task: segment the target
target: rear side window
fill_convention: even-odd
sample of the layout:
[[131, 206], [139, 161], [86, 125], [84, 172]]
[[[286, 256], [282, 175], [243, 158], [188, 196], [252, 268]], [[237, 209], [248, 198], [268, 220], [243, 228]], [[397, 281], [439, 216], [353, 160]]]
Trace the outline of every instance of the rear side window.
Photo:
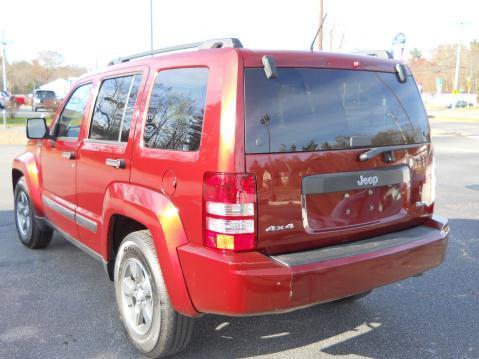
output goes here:
[[207, 89], [208, 69], [204, 68], [185, 68], [161, 71], [157, 74], [150, 100], [144, 132], [144, 143], [146, 147], [164, 149], [186, 151], [197, 151], [200, 145]]
[[93, 114], [89, 138], [94, 140], [115, 141], [127, 142], [129, 134], [132, 117], [142, 77], [141, 75], [131, 75], [122, 77], [108, 79], [103, 81], [96, 102]]
[[394, 73], [380, 73], [368, 71], [300, 68], [279, 68], [277, 79], [267, 79], [263, 69], [256, 69], [245, 70], [245, 93], [246, 149], [247, 153], [291, 152], [342, 149], [357, 147], [384, 146], [428, 142], [430, 138], [427, 116], [413, 78], [410, 75], [405, 83], [400, 83]]

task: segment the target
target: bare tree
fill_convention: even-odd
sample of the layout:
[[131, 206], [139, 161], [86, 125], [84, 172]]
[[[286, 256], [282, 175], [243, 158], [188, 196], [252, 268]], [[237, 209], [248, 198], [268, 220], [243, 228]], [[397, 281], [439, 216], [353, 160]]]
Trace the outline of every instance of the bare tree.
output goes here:
[[52, 75], [55, 68], [59, 67], [64, 61], [63, 55], [57, 52], [49, 50], [39, 52], [38, 56], [38, 60], [40, 64], [44, 67], [45, 71], [45, 78], [44, 78], [46, 82], [50, 81]]

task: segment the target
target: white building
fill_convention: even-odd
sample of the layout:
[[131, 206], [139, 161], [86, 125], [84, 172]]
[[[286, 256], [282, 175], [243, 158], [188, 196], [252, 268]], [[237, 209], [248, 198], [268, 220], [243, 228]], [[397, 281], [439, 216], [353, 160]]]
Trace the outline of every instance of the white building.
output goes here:
[[59, 98], [63, 98], [65, 97], [72, 86], [77, 79], [72, 77], [71, 78], [65, 79], [58, 79], [40, 86], [38, 89], [43, 90], [49, 90], [54, 91], [57, 97]]

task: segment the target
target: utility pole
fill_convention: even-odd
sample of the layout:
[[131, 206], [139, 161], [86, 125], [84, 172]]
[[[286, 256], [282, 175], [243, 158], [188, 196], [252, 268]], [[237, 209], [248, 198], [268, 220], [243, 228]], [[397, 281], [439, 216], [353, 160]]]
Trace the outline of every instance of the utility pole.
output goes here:
[[153, 50], [154, 43], [153, 34], [153, 0], [150, 0], [150, 50], [154, 51]]
[[460, 27], [460, 32], [458, 44], [457, 49], [456, 59], [456, 63], [454, 81], [454, 93], [457, 93], [459, 85], [458, 83], [459, 81], [460, 60], [461, 44], [462, 32], [462, 28], [464, 24], [465, 23], [461, 22], [459, 23]]
[[[323, 48], [323, 27], [321, 27], [318, 37], [318, 50], [320, 50], [320, 52]], [[323, 14], [324, 10], [323, 5], [323, 0], [320, 0], [320, 5], [319, 20], [319, 24], [322, 24], [323, 22], [324, 17]]]
[[[3, 29], [2, 30], [2, 37], [3, 53], [3, 91], [7, 91], [7, 83], [6, 64], [6, 45], [7, 43], [5, 39], [5, 33]], [[4, 107], [3, 110], [3, 127], [6, 128], [6, 111]]]
[[3, 91], [5, 91], [7, 90], [7, 86], [6, 67], [6, 47], [7, 43], [5, 39], [5, 33], [3, 29], [2, 31], [2, 42], [1, 42], [3, 46]]

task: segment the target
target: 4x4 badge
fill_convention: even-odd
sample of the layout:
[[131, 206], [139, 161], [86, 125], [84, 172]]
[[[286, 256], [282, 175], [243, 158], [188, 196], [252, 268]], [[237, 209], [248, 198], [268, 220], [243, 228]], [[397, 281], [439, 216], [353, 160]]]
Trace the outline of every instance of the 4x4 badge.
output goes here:
[[288, 229], [292, 229], [294, 228], [294, 224], [292, 223], [289, 224], [281, 226], [271, 226], [267, 228], [266, 227], [266, 232], [275, 231], [285, 230]]

